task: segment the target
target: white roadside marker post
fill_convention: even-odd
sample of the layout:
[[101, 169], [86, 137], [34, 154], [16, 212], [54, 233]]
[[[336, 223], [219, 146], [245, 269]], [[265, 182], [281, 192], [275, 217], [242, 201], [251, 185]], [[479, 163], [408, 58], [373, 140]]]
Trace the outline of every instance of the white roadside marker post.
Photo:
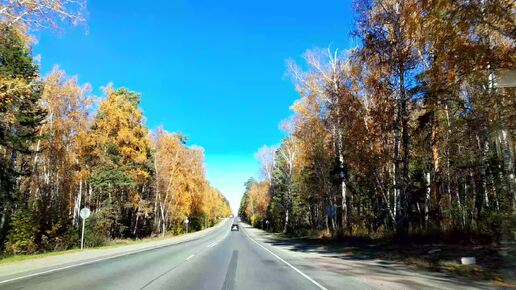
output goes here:
[[186, 226], [186, 233], [188, 233], [188, 228], [189, 220], [187, 217], [186, 220], [184, 222]]

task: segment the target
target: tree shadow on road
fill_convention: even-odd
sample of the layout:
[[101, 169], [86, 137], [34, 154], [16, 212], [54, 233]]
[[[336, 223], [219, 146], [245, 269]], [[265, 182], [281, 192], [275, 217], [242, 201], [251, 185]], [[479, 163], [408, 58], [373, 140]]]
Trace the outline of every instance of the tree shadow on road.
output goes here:
[[[263, 242], [286, 249], [293, 252], [300, 252], [308, 255], [308, 259], [329, 271], [332, 271], [341, 275], [357, 275], [381, 280], [417, 289], [429, 287], [422, 281], [431, 281], [430, 284], [446, 285], [451, 283], [455, 286], [482, 289], [503, 288], [516, 289], [515, 276], [516, 265], [514, 258], [515, 252], [513, 247], [479, 246], [448, 245], [440, 244], [395, 244], [384, 241], [375, 241], [357, 238], [341, 240], [301, 238], [294, 238], [262, 231], [256, 230]], [[460, 257], [476, 256], [478, 265], [460, 265]]]

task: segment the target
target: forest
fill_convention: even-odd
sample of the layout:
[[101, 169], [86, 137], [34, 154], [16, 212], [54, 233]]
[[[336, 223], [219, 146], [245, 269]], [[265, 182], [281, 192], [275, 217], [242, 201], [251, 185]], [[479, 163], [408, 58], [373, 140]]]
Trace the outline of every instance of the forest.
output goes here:
[[514, 161], [516, 125], [516, 89], [502, 84], [500, 80], [504, 73], [516, 67], [514, 16], [514, 1], [502, 0], [476, 1], [418, 0], [355, 0], [354, 5], [355, 13], [352, 37], [358, 45], [343, 51], [333, 48], [307, 50], [303, 62], [287, 61], [287, 69], [298, 93], [298, 100], [290, 107], [294, 114], [279, 125], [286, 134], [280, 145], [261, 147], [256, 155], [262, 166], [261, 178], [249, 178], [239, 211], [240, 217], [257, 227], [296, 236], [389, 238], [404, 240], [420, 238], [427, 242], [438, 241], [461, 242], [514, 240], [516, 231], [516, 187]]
[[231, 215], [229, 204], [222, 193], [208, 184], [205, 174], [203, 148], [187, 145], [187, 137], [181, 134], [171, 133], [162, 128], [151, 130], [145, 126], [145, 118], [140, 105], [141, 95], [127, 88], [104, 87], [102, 97], [95, 97], [89, 84], [80, 84], [77, 77], [69, 76], [57, 66], [47, 76], [42, 76], [38, 63], [31, 54], [31, 47], [37, 43], [32, 32], [42, 29], [60, 30], [63, 23], [82, 25], [85, 21], [83, 15], [86, 2], [72, 0], [37, 0], [31, 1], [1, 1], [0, 9], [0, 255], [26, 254], [75, 248], [80, 244], [80, 210], [85, 207], [91, 208], [92, 216], [87, 219], [85, 243], [87, 247], [103, 245], [114, 239], [133, 239], [184, 233], [184, 219], [190, 219], [190, 230], [198, 230], [214, 225], [221, 218]]

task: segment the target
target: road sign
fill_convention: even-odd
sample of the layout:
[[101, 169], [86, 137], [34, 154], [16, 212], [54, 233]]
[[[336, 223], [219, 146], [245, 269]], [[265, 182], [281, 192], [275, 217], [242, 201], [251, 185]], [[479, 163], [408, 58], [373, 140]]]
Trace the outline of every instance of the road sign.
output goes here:
[[85, 224], [85, 220], [90, 216], [91, 212], [89, 208], [85, 208], [81, 209], [79, 214], [82, 219], [82, 226], [81, 243], [81, 251], [84, 247], [84, 240]]
[[80, 210], [80, 216], [83, 220], [88, 218], [89, 217], [91, 212], [89, 208], [84, 208]]

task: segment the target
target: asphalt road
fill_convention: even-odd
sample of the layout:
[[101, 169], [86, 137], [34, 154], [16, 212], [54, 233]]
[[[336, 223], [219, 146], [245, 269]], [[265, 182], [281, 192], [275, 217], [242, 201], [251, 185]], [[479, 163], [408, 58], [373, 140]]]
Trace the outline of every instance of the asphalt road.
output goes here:
[[18, 275], [20, 279], [7, 282], [0, 282], [0, 289], [188, 289], [298, 289], [326, 289], [322, 285], [265, 247], [253, 238], [242, 226], [240, 231], [230, 231], [231, 219], [225, 225], [197, 239], [159, 248], [103, 260], [96, 262], [23, 278], [24, 274]]
[[208, 230], [174, 238], [110, 249], [99, 249], [32, 260], [0, 266], [0, 289], [123, 289], [207, 289], [211, 290], [226, 289], [260, 290], [287, 289], [338, 289], [355, 290], [372, 289], [376, 290], [395, 289], [413, 290], [470, 289], [492, 290], [500, 288], [488, 283], [480, 283], [464, 279], [459, 279], [440, 273], [422, 271], [399, 263], [351, 255], [332, 249], [316, 247], [286, 239], [279, 239], [270, 234], [240, 223], [240, 231], [229, 231], [233, 220], [229, 220]]

